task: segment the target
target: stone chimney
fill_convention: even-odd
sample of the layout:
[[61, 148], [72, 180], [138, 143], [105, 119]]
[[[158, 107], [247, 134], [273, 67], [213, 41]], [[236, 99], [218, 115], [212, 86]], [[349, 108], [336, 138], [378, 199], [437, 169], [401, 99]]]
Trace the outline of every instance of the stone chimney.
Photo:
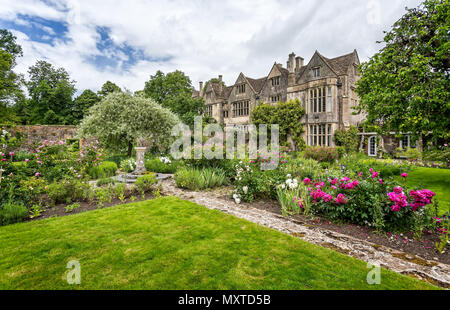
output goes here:
[[222, 75], [219, 75], [218, 78], [219, 84], [219, 88], [221, 94], [222, 92]]
[[199, 96], [202, 97], [203, 97], [203, 83], [201, 80], [199, 83]]
[[292, 53], [290, 54], [289, 55], [288, 68], [287, 68], [291, 74], [292, 73], [293, 73], [295, 69], [294, 70], [295, 60], [295, 53]]
[[304, 63], [304, 59], [302, 57], [298, 56], [295, 58], [296, 62], [295, 71], [298, 71], [302, 66], [303, 68]]

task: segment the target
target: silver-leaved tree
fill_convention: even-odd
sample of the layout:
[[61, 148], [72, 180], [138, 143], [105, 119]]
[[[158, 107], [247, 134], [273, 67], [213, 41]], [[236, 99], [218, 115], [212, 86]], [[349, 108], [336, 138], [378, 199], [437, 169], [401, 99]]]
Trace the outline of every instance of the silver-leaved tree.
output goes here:
[[131, 155], [133, 144], [140, 138], [144, 137], [149, 138], [152, 145], [156, 145], [161, 149], [165, 149], [169, 148], [172, 141], [171, 132], [172, 127], [180, 122], [179, 118], [169, 110], [159, 105], [152, 99], [137, 95], [133, 95], [129, 93], [116, 92], [110, 94], [105, 97], [98, 103], [91, 107], [87, 115], [82, 121], [79, 126], [78, 136], [81, 138], [90, 137], [96, 137], [103, 145], [107, 149], [118, 151], [123, 150], [127, 148], [129, 157]]

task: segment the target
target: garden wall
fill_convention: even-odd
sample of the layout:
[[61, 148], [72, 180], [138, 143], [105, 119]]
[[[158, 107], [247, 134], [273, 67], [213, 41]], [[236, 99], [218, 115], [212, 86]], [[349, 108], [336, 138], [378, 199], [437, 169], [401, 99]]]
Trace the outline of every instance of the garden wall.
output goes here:
[[16, 125], [14, 126], [0, 126], [1, 129], [10, 132], [12, 136], [20, 137], [22, 141], [20, 149], [29, 149], [45, 140], [52, 141], [65, 141], [69, 139], [75, 139], [77, 132], [77, 126], [53, 125]]

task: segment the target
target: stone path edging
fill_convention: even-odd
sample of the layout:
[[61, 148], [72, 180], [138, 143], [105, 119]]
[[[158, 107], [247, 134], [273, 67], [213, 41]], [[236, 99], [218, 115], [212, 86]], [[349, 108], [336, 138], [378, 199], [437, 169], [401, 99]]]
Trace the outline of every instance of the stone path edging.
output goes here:
[[197, 203], [210, 209], [215, 209], [223, 212], [300, 238], [310, 243], [316, 244], [362, 260], [374, 264], [378, 264], [383, 267], [402, 274], [413, 276], [444, 288], [450, 288], [450, 266], [439, 262], [428, 260], [384, 246], [375, 244], [346, 235], [320, 228], [309, 226], [299, 221], [266, 211], [254, 208], [250, 206], [236, 204], [231, 200], [226, 200], [217, 196], [210, 192], [196, 192], [183, 190], [176, 187], [173, 179], [161, 180], [162, 189], [161, 193], [174, 196]]

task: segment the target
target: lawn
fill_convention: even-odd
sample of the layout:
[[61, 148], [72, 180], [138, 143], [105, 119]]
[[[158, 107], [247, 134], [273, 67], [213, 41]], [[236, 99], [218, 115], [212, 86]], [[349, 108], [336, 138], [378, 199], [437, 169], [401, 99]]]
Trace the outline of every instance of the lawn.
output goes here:
[[440, 205], [440, 213], [448, 212], [450, 203], [450, 169], [426, 168], [418, 168], [408, 173], [408, 177], [406, 181], [408, 186], [418, 186], [421, 188], [425, 188], [433, 191], [436, 193], [436, 197], [439, 201]]
[[[366, 276], [369, 270], [364, 262], [324, 248], [310, 244], [302, 240], [202, 206], [172, 197], [158, 199], [66, 216], [0, 227], [0, 289], [7, 289], [245, 289], [286, 289], [290, 290], [311, 289], [434, 289], [429, 284], [382, 269], [380, 285], [367, 285]], [[66, 283], [66, 263], [71, 260], [78, 260], [81, 265], [81, 284], [72, 286]]]

